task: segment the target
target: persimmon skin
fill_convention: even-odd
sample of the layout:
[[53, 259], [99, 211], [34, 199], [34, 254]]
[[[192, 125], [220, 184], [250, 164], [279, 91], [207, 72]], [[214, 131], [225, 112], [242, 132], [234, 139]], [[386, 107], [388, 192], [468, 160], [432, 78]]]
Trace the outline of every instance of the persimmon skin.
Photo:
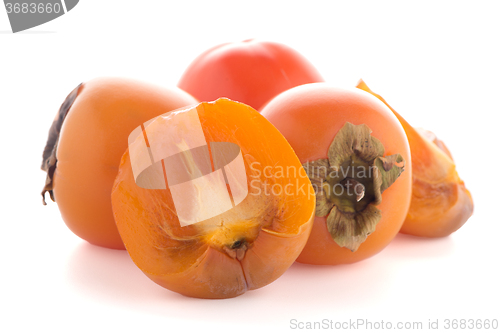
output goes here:
[[227, 43], [216, 46], [199, 55], [188, 67], [177, 85], [201, 101], [209, 101], [224, 97], [247, 104], [258, 110], [267, 102], [279, 93], [296, 86], [303, 84], [324, 81], [321, 75], [308, 60], [292, 48], [279, 43], [255, 40], [248, 40], [240, 42]]
[[401, 229], [401, 233], [422, 237], [434, 238], [447, 236], [461, 228], [472, 215], [474, 206], [471, 194], [459, 176], [452, 156], [447, 146], [432, 133], [428, 131], [415, 129], [380, 96], [372, 91], [362, 79], [356, 87], [371, 94], [383, 102], [395, 115], [403, 126], [409, 141], [413, 160], [413, 175], [412, 198], [407, 217]]
[[[112, 193], [113, 209], [118, 230], [133, 261], [151, 280], [163, 287], [186, 296], [201, 298], [230, 298], [271, 283], [284, 273], [300, 253], [306, 243], [312, 227], [314, 217], [315, 197], [310, 181], [304, 173], [266, 179], [263, 172], [270, 166], [292, 167], [302, 169], [300, 162], [290, 146], [276, 128], [256, 111], [243, 104], [224, 99], [209, 103], [200, 103], [196, 108], [207, 142], [234, 142], [240, 147], [245, 166], [249, 193], [243, 201], [228, 211], [211, 218], [208, 226], [204, 221], [181, 227], [178, 218], [170, 189], [150, 190], [136, 186], [128, 150], [123, 155]], [[304, 192], [290, 190], [289, 194], [267, 195], [263, 192], [252, 192], [257, 184], [263, 184], [263, 179], [283, 186], [296, 183]], [[233, 240], [244, 238], [248, 245], [243, 258], [231, 257], [226, 251]], [[155, 125], [152, 121], [146, 131]], [[259, 181], [252, 185], [254, 179]]]
[[143, 122], [165, 112], [198, 102], [193, 97], [177, 88], [167, 89], [133, 80], [118, 78], [97, 78], [83, 84], [79, 93], [67, 115], [62, 126], [56, 154], [58, 160], [53, 182], [54, 196], [64, 222], [73, 233], [92, 244], [113, 249], [125, 249], [115, 224], [111, 204], [111, 190], [123, 152], [127, 149], [129, 133]]
[[324, 83], [313, 83], [290, 89], [271, 100], [260, 112], [278, 128], [293, 148], [302, 163], [327, 158], [328, 149], [338, 131], [347, 121], [356, 125], [365, 124], [372, 130], [372, 136], [380, 140], [385, 148], [385, 156], [400, 153], [406, 162], [404, 171], [395, 182], [382, 195], [382, 203], [376, 207], [381, 211], [382, 217], [375, 231], [353, 252], [336, 244], [326, 227], [326, 217], [315, 217], [314, 226], [306, 246], [297, 259], [301, 263], [324, 265], [349, 264], [371, 257], [386, 247], [399, 231], [408, 211], [411, 195], [411, 159], [409, 145], [404, 131], [398, 120], [386, 106], [368, 93], [334, 87]]
[[420, 132], [416, 130], [403, 118], [394, 111], [406, 131], [411, 146], [413, 161], [413, 174], [412, 197], [408, 214], [400, 232], [416, 236], [433, 238], [448, 236], [462, 227], [472, 215], [474, 206], [471, 194], [457, 173], [456, 166], [447, 147], [436, 138], [434, 142], [429, 140]]

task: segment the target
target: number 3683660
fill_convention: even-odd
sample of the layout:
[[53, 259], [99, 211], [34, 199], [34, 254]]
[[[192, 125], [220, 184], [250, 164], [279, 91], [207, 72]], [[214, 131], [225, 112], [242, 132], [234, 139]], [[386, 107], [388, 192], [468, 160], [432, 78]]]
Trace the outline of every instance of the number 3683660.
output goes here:
[[46, 14], [55, 13], [60, 13], [62, 10], [60, 3], [6, 3], [5, 6], [8, 14], [14, 13], [18, 14], [19, 13], [25, 14], [32, 13], [30, 14], [39, 13], [48, 13]]

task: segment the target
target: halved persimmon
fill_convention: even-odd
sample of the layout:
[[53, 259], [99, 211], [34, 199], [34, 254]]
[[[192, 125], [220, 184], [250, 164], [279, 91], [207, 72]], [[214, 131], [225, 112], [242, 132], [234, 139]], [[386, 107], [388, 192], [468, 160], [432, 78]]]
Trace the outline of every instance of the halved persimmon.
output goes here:
[[302, 263], [330, 265], [358, 262], [377, 253], [387, 246], [401, 228], [409, 207], [411, 192], [411, 159], [408, 141], [400, 122], [385, 105], [369, 94], [355, 89], [342, 89], [323, 83], [312, 83], [293, 88], [277, 96], [266, 105], [261, 112], [270, 122], [278, 128], [292, 146], [306, 169], [316, 191], [316, 216], [309, 240], [297, 260]]
[[372, 91], [362, 79], [356, 87], [370, 93], [382, 101], [391, 109], [402, 125], [408, 138], [411, 150], [413, 173], [412, 198], [408, 214], [400, 232], [423, 237], [442, 237], [447, 236], [456, 231], [463, 226], [473, 213], [473, 203], [472, 196], [459, 176], [450, 151], [442, 141], [438, 139], [434, 133], [421, 129], [415, 129], [380, 96]]
[[244, 104], [225, 99], [218, 99], [168, 113], [145, 123], [132, 132], [129, 138], [129, 148], [123, 156], [112, 193], [112, 204], [118, 230], [133, 261], [148, 277], [161, 286], [187, 296], [203, 298], [229, 298], [266, 285], [279, 277], [295, 260], [305, 245], [311, 229], [314, 216], [315, 198], [312, 186], [292, 148], [278, 130], [255, 110]]
[[111, 204], [111, 189], [118, 170], [120, 159], [127, 147], [127, 139], [130, 131], [143, 122], [165, 112], [198, 102], [193, 97], [178, 88], [168, 89], [134, 80], [118, 78], [97, 78], [82, 84], [75, 88], [62, 105], [51, 128], [47, 145], [44, 152], [42, 169], [47, 171], [47, 179], [42, 195], [48, 192], [51, 198], [56, 201], [62, 217], [67, 226], [79, 237], [95, 245], [116, 249], [125, 249], [120, 237], [114, 221]]

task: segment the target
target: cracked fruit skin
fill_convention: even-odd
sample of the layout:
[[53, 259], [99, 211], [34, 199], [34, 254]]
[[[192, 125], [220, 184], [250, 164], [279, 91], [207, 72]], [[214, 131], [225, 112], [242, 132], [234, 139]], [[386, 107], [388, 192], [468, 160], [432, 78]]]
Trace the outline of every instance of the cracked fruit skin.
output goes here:
[[408, 214], [400, 232], [423, 237], [442, 237], [447, 236], [459, 229], [469, 219], [473, 212], [473, 201], [470, 193], [456, 171], [456, 167], [450, 152], [444, 143], [432, 133], [427, 131], [413, 128], [406, 120], [387, 104], [381, 96], [371, 91], [365, 82], [361, 80], [356, 87], [372, 94], [386, 104], [393, 112], [402, 124], [408, 138], [411, 150], [413, 174], [412, 197]]
[[279, 43], [255, 40], [247, 40], [241, 42], [227, 43], [216, 46], [199, 55], [188, 67], [177, 85], [201, 101], [211, 101], [221, 97], [226, 97], [246, 104], [258, 110], [273, 97], [286, 90], [302, 84], [325, 81], [313, 65], [304, 57], [292, 48]]
[[[313, 83], [290, 89], [274, 98], [261, 112], [286, 138], [303, 164], [318, 161], [332, 160], [329, 156], [329, 150], [336, 137], [344, 127], [350, 124], [362, 130], [365, 125], [371, 131], [372, 143], [382, 144], [384, 150], [383, 159], [391, 155], [395, 160], [399, 153], [405, 162], [404, 170], [394, 182], [382, 192], [380, 203], [372, 202], [368, 207], [377, 208], [381, 216], [374, 231], [362, 241], [357, 249], [341, 246], [336, 242], [327, 225], [327, 220], [333, 210], [325, 216], [325, 212], [317, 207], [314, 225], [307, 243], [297, 261], [303, 263], [323, 265], [331, 265], [353, 263], [371, 257], [386, 247], [399, 231], [406, 216], [410, 202], [411, 190], [411, 159], [409, 145], [404, 131], [398, 120], [384, 104], [369, 94], [355, 89], [342, 89], [323, 83]], [[353, 162], [358, 159], [355, 153], [351, 155]], [[371, 191], [369, 181], [366, 185], [366, 190]], [[340, 178], [342, 184], [349, 180]], [[330, 154], [333, 158], [341, 154]], [[319, 194], [316, 202], [320, 202]]]
[[[305, 245], [311, 229], [314, 217], [315, 198], [310, 180], [302, 173], [279, 174], [270, 171], [290, 167], [298, 171], [302, 168], [301, 163], [286, 140], [273, 125], [251, 107], [226, 99], [220, 99], [214, 102], [201, 103], [196, 107], [206, 142], [232, 142], [240, 147], [245, 167], [249, 192], [243, 201], [231, 209], [207, 220], [181, 227], [170, 189], [146, 189], [136, 186], [128, 150], [123, 155], [112, 193], [113, 209], [118, 230], [131, 257], [137, 266], [152, 280], [163, 287], [186, 296], [202, 298], [228, 298], [238, 296], [249, 290], [260, 288], [274, 281], [293, 263]], [[162, 136], [154, 120], [146, 128], [146, 132]], [[199, 196], [193, 195], [192, 207], [198, 207]], [[279, 192], [279, 188], [287, 188], [288, 191]], [[304, 192], [292, 190], [301, 187]], [[194, 170], [193, 164], [186, 162]]]
[[115, 249], [125, 249], [114, 221], [111, 203], [111, 190], [123, 152], [127, 149], [129, 133], [138, 125], [162, 113], [188, 105], [198, 103], [193, 97], [177, 88], [168, 89], [137, 81], [119, 78], [96, 78], [80, 85], [78, 93], [64, 120], [56, 148], [57, 163], [53, 178], [53, 194], [64, 222], [74, 234], [95, 245]]

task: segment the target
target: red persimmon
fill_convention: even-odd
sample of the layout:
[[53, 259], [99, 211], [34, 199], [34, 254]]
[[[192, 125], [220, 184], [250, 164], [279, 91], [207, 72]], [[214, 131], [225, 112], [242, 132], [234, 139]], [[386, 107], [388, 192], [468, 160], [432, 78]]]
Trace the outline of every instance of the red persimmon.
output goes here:
[[199, 55], [189, 66], [179, 81], [178, 86], [201, 101], [210, 101], [222, 97], [226, 97], [247, 104], [258, 110], [272, 98], [280, 93], [293, 87], [308, 83], [323, 82], [323, 78], [312, 64], [304, 57], [293, 49], [285, 45], [273, 42], [254, 40], [247, 40], [242, 42], [227, 43], [216, 46]]

